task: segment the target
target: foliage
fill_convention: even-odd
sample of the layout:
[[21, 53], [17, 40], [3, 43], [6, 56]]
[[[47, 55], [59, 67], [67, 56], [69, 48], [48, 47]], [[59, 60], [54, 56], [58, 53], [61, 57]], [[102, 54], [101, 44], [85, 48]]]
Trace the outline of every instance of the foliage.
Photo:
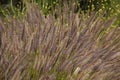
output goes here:
[[63, 7], [60, 9], [64, 8], [63, 9], [65, 8], [62, 6], [66, 5], [70, 5], [69, 6], [67, 6], [71, 8], [71, 3], [75, 5], [73, 6], [72, 6], [74, 9], [75, 14], [77, 12], [86, 12], [84, 13], [96, 11], [100, 13], [100, 14], [103, 13], [105, 18], [111, 18], [113, 16], [117, 16], [118, 20], [117, 19], [116, 24], [120, 24], [120, 8], [119, 10], [120, 4], [120, 0], [70, 0], [66, 1], [62, 0], [36, 0], [36, 2], [35, 2], [41, 9], [45, 15], [49, 14], [51, 12], [55, 14], [58, 13], [55, 11], [59, 8], [57, 7]]
[[3, 18], [0, 19], [0, 76], [1, 80], [58, 80], [104, 80], [108, 79], [109, 80], [119, 80], [120, 78], [119, 69], [120, 71], [120, 35], [120, 31], [119, 27], [113, 27], [112, 24], [115, 20], [114, 16], [112, 19], [111, 19], [104, 21], [100, 18], [105, 15], [97, 15], [97, 13], [92, 13], [91, 16], [86, 15], [82, 14], [81, 15], [77, 14], [76, 14], [72, 11], [67, 11], [67, 7], [64, 9], [65, 11], [60, 12], [60, 9], [58, 9], [59, 14], [57, 19], [53, 16], [49, 14], [45, 18], [43, 14], [39, 9], [39, 8], [32, 4], [28, 4], [27, 7], [25, 17], [21, 17], [21, 19], [9, 16], [7, 20]]
[[116, 23], [119, 24], [120, 22], [119, 23], [120, 19], [120, 8], [119, 10], [120, 5], [120, 1], [118, 0], [70, 0], [66, 1], [62, 0], [16, 0], [18, 1], [14, 0], [5, 0], [5, 2], [2, 2], [3, 0], [1, 2], [2, 7], [1, 5], [0, 11], [0, 15], [7, 16], [12, 14], [13, 15], [17, 17], [21, 15], [24, 16], [21, 14], [25, 13], [26, 8], [25, 4], [26, 6], [26, 3], [30, 2], [31, 3], [35, 3], [38, 7], [39, 5], [39, 7], [45, 15], [47, 15], [51, 13], [55, 15], [56, 17], [57, 12], [56, 12], [59, 6], [60, 7], [64, 10], [64, 7], [62, 6], [69, 5], [68, 7], [70, 7], [70, 9], [72, 5], [73, 8], [75, 13], [79, 12], [83, 12], [87, 13], [90, 12], [97, 11], [101, 14], [103, 12], [104, 12], [104, 16], [107, 18], [110, 18], [112, 16], [117, 16], [118, 19]]
[[21, 16], [24, 16], [25, 10], [26, 8], [24, 3], [20, 1], [23, 1], [21, 0], [5, 0], [5, 2], [3, 1], [4, 2], [0, 1], [1, 2], [0, 7], [0, 16], [2, 17], [6, 17], [7, 18], [9, 16], [19, 17], [18, 18]]

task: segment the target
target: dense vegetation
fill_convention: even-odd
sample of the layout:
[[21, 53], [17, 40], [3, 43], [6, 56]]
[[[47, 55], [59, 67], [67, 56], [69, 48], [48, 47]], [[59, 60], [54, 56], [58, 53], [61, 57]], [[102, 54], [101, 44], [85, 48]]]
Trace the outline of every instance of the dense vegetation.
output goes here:
[[67, 6], [72, 8], [71, 6], [74, 5], [74, 12], [76, 13], [80, 12], [78, 13], [84, 12], [84, 13], [96, 11], [105, 15], [103, 16], [106, 18], [110, 18], [112, 16], [116, 16], [118, 20], [117, 19], [116, 24], [119, 24], [120, 26], [120, 8], [119, 10], [120, 4], [120, 0], [1, 0], [0, 3], [0, 15], [4, 16], [11, 15], [11, 14], [17, 17], [23, 14], [26, 10], [26, 5], [28, 2], [31, 3], [35, 3], [42, 11], [45, 15], [52, 14], [50, 13], [54, 14], [55, 18], [57, 16], [57, 12], [56, 12], [59, 6], [60, 7], [64, 9], [64, 7], [66, 4], [69, 5], [69, 6]]
[[[17, 2], [13, 0], [4, 4], [3, 0], [1, 0], [0, 25], [0, 80], [119, 80], [120, 78], [120, 37], [119, 12], [120, 14], [119, 5], [119, 0], [113, 0], [115, 1], [109, 0], [71, 0], [67, 1], [63, 0], [20, 0]], [[99, 4], [98, 1], [100, 6], [95, 6]], [[87, 3], [88, 4], [82, 4]], [[90, 6], [93, 5], [93, 7]]]

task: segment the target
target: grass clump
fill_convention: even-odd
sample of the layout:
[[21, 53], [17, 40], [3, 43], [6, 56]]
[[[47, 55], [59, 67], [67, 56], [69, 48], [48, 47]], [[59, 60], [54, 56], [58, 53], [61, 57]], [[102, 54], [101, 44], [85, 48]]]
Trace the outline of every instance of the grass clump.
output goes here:
[[72, 11], [67, 12], [67, 7], [65, 9], [66, 11], [62, 11], [62, 13], [58, 10], [59, 13], [57, 19], [53, 16], [52, 15], [48, 15], [47, 14], [46, 19], [40, 10], [36, 6], [32, 5], [28, 5], [26, 16], [21, 19], [13, 18], [14, 17], [9, 17], [10, 21], [5, 20], [1, 17], [0, 24], [0, 79], [3, 80], [108, 80], [119, 80], [120, 78], [120, 31], [119, 27], [111, 27], [114, 21], [115, 21], [115, 17], [109, 20], [103, 21], [100, 16], [93, 12], [91, 16], [87, 17], [87, 16], [81, 14], [81, 15], [76, 14]]

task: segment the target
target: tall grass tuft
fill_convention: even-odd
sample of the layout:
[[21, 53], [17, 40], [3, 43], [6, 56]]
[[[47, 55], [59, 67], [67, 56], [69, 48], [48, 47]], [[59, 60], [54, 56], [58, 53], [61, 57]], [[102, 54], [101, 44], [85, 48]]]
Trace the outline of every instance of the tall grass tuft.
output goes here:
[[20, 20], [13, 17], [10, 18], [10, 21], [2, 19], [0, 21], [0, 80], [119, 80], [120, 78], [120, 29], [117, 27], [113, 27], [112, 24], [114, 22], [115, 18], [113, 18], [109, 20], [103, 21], [100, 16], [93, 12], [91, 16], [87, 17], [84, 15], [78, 15], [76, 14], [72, 11], [66, 10], [69, 8], [65, 8], [64, 11], [60, 12], [60, 9], [58, 9], [58, 15], [57, 19], [53, 17], [55, 16], [49, 15], [45, 18], [41, 11], [36, 7], [33, 5], [28, 5], [26, 17], [25, 17]]

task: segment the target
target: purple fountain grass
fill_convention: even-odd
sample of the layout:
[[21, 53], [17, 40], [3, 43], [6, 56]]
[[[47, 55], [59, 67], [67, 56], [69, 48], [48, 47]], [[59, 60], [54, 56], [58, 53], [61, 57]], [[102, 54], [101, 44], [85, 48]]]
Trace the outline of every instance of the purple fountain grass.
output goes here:
[[90, 17], [85, 17], [84, 15], [80, 15], [76, 14], [73, 12], [69, 12], [62, 13], [65, 15], [60, 14], [58, 16], [56, 20], [53, 15], [49, 15], [45, 18], [44, 16], [38, 8], [30, 5], [27, 11], [27, 16], [20, 20], [14, 18], [10, 18], [11, 20], [10, 22], [4, 21], [0, 21], [0, 79], [3, 80], [119, 80], [120, 78], [120, 31], [117, 27], [113, 28], [111, 26], [115, 19], [116, 18], [113, 18], [109, 20], [103, 21], [100, 16], [97, 15], [97, 13], [93, 13]]

